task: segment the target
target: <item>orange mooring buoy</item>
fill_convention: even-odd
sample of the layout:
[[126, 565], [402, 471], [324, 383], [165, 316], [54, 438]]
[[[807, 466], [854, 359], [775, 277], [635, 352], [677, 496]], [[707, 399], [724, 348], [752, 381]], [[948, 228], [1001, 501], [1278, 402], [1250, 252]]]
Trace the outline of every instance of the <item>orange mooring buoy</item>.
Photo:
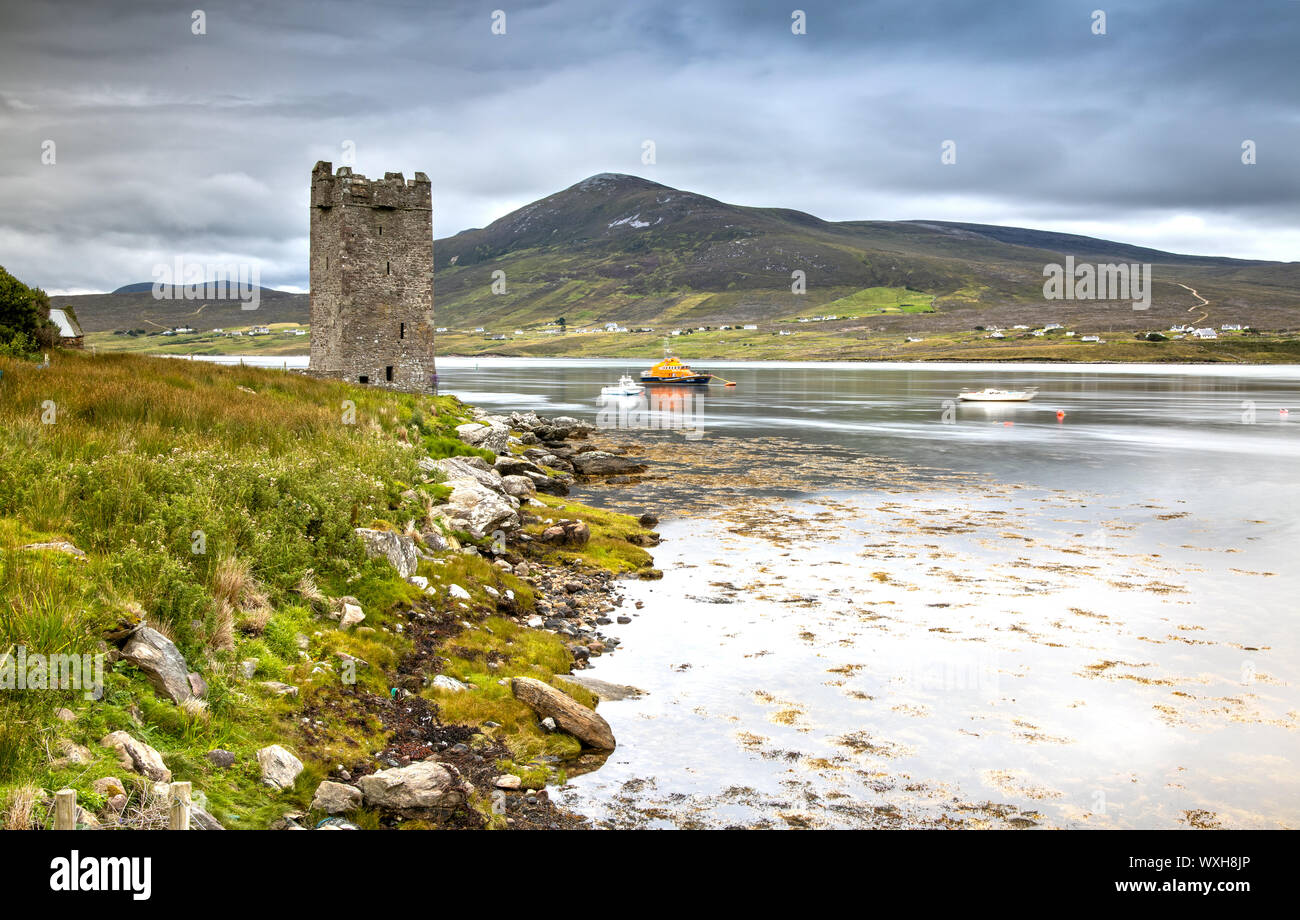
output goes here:
[[1065, 418], [1066, 413], [1062, 410], [1058, 409], [1056, 413], [1056, 417], [1059, 423], [1061, 421]]

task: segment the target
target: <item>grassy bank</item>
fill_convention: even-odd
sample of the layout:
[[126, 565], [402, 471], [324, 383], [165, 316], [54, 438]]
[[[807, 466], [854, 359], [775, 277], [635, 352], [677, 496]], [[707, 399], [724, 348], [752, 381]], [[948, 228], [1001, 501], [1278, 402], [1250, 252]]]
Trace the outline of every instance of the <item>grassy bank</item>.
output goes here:
[[[113, 628], [144, 620], [171, 638], [209, 687], [203, 703], [176, 705], [156, 693], [137, 668], [121, 661], [106, 665], [103, 699], [90, 701], [78, 690], [0, 690], [0, 803], [9, 827], [45, 820], [41, 796], [68, 785], [92, 812], [105, 804], [92, 785], [100, 777], [132, 778], [98, 739], [122, 729], [159, 750], [176, 779], [191, 780], [219, 821], [234, 827], [263, 827], [287, 810], [305, 812], [317, 781], [337, 764], [367, 759], [392, 739], [378, 700], [393, 699], [420, 641], [429, 644], [419, 662], [444, 661], [443, 670], [477, 687], [452, 701], [412, 683], [449, 724], [501, 723], [490, 732], [507, 770], [541, 752], [565, 756], [573, 739], [543, 735], [496, 680], [516, 673], [550, 680], [569, 669], [570, 654], [558, 637], [502, 621], [492, 593], [513, 592], [518, 612], [526, 614], [533, 600], [528, 584], [476, 557], [450, 551], [420, 568], [438, 590], [431, 596], [400, 578], [386, 560], [369, 558], [353, 532], [358, 525], [401, 531], [420, 526], [447, 491], [418, 468], [419, 458], [478, 453], [453, 436], [468, 411], [453, 399], [386, 392], [279, 372], [132, 356], [56, 352], [49, 367], [0, 358], [0, 652], [89, 655], [110, 648]], [[307, 766], [294, 788], [278, 793], [263, 784], [253, 753], [273, 742], [295, 751]], [[344, 632], [327, 615], [343, 596], [354, 597], [366, 613], [364, 627]], [[205, 758], [213, 748], [233, 752], [236, 765], [223, 769]], [[24, 549], [29, 543], [72, 543], [85, 557], [54, 549]], [[342, 681], [345, 655], [363, 661], [354, 682]], [[299, 687], [298, 695], [279, 696], [266, 680]], [[493, 669], [475, 651], [499, 645]], [[466, 588], [471, 599], [452, 604], [451, 585]], [[416, 619], [442, 624], [417, 639]], [[607, 526], [627, 527], [627, 520], [615, 515]]]

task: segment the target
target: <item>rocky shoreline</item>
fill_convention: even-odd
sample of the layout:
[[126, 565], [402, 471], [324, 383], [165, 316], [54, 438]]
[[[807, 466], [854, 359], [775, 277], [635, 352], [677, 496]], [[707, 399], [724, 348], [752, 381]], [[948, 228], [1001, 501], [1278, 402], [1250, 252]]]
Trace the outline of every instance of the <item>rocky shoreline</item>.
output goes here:
[[[571, 674], [558, 675], [588, 689], [595, 700], [640, 692], [583, 677], [596, 658], [615, 652], [620, 640], [601, 631], [606, 624], [630, 622], [614, 574], [575, 558], [559, 564], [539, 558], [549, 548], [581, 550], [591, 538], [590, 526], [579, 520], [541, 516], [548, 508], [535, 502], [536, 494], [566, 496], [574, 483], [644, 472], [646, 465], [598, 448], [588, 439], [595, 426], [567, 417], [545, 418], [532, 413], [497, 416], [475, 411], [476, 422], [456, 428], [463, 442], [497, 454], [493, 465], [478, 457], [449, 457], [420, 465], [450, 491], [446, 504], [430, 509], [431, 528], [417, 537], [387, 533], [362, 533], [372, 554], [386, 556], [402, 574], [436, 598], [442, 587], [413, 574], [418, 559], [440, 565], [436, 552], [481, 555], [534, 590], [533, 612], [524, 611], [512, 593], [487, 588], [492, 607], [475, 607], [462, 585], [447, 586], [455, 606], [438, 611], [433, 604], [404, 614], [401, 628], [414, 649], [400, 664], [397, 685], [389, 698], [371, 693], [356, 698], [364, 713], [378, 717], [393, 736], [390, 744], [370, 758], [337, 766], [316, 792], [312, 807], [349, 809], [359, 802], [380, 806], [395, 819], [431, 819], [440, 827], [484, 827], [488, 821], [463, 806], [475, 789], [491, 789], [491, 812], [512, 828], [550, 829], [590, 827], [586, 819], [555, 806], [543, 783], [497, 772], [496, 763], [510, 756], [505, 743], [491, 736], [492, 722], [477, 727], [441, 722], [437, 705], [419, 694], [429, 686], [460, 694], [473, 688], [443, 674], [438, 649], [468, 628], [471, 620], [504, 615], [524, 627], [561, 636], [571, 657]], [[543, 755], [534, 766], [565, 769], [567, 776], [597, 768], [617, 745], [606, 721], [594, 711], [542, 681], [519, 677], [499, 681], [535, 712], [544, 731], [568, 733], [582, 741], [583, 753], [570, 761]], [[644, 531], [629, 535], [634, 546], [657, 545], [656, 516], [643, 512], [638, 522]], [[276, 826], [296, 828], [301, 816], [289, 813]], [[355, 826], [340, 818], [326, 826], [346, 828]]]

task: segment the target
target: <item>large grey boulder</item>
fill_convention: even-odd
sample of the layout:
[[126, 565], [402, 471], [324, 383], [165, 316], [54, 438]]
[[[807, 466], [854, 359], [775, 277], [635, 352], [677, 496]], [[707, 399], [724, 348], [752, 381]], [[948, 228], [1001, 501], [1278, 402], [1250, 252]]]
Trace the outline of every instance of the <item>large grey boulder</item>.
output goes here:
[[502, 477], [506, 494], [520, 499], [531, 498], [535, 495], [537, 490], [533, 481], [525, 475], [507, 475]]
[[467, 444], [489, 450], [499, 454], [507, 452], [510, 433], [509, 426], [493, 422], [488, 424], [470, 423], [457, 426], [456, 431], [458, 437]]
[[451, 457], [430, 462], [427, 472], [439, 471], [447, 481], [466, 477], [474, 479], [484, 486], [498, 492], [502, 490], [501, 476], [481, 458]]
[[535, 463], [528, 459], [512, 455], [497, 457], [493, 468], [504, 477], [515, 475], [522, 475], [528, 472], [543, 472]]
[[187, 664], [183, 656], [173, 642], [154, 628], [143, 626], [131, 634], [121, 652], [122, 658], [138, 667], [145, 675], [156, 691], [177, 703], [181, 703], [195, 695], [192, 688]]
[[303, 769], [303, 763], [288, 750], [279, 745], [271, 745], [259, 750], [256, 755], [264, 783], [278, 789], [290, 789]]
[[455, 528], [468, 532], [476, 538], [482, 538], [498, 530], [515, 530], [519, 528], [520, 522], [514, 506], [503, 494], [485, 486], [475, 478], [464, 477], [448, 480], [445, 484], [452, 489], [444, 513]]
[[116, 750], [120, 763], [123, 767], [146, 777], [155, 782], [170, 782], [173, 774], [166, 766], [160, 753], [150, 746], [134, 738], [125, 731], [115, 731], [101, 739], [100, 745]]
[[568, 495], [570, 490], [567, 482], [562, 478], [549, 476], [544, 473], [530, 473], [525, 474], [532, 481], [537, 492], [558, 496]]
[[409, 817], [424, 817], [463, 804], [466, 798], [466, 790], [456, 775], [444, 765], [432, 760], [426, 760], [404, 767], [381, 771], [361, 778], [357, 783], [367, 805]]
[[576, 472], [585, 476], [606, 476], [634, 474], [644, 472], [648, 466], [620, 456], [601, 451], [591, 451], [576, 454], [571, 461]]
[[363, 798], [361, 790], [353, 786], [326, 780], [320, 783], [315, 792], [310, 807], [314, 810], [320, 810], [332, 815], [355, 810], [361, 806]]
[[417, 573], [419, 554], [414, 538], [388, 531], [365, 528], [356, 528], [354, 532], [363, 540], [367, 554], [371, 557], [385, 557], [404, 579]]
[[557, 726], [589, 747], [606, 751], [614, 751], [616, 744], [610, 725], [599, 714], [581, 704], [561, 691], [537, 679], [518, 677], [511, 679], [511, 688], [513, 696], [528, 706], [541, 718], [553, 718]]
[[524, 413], [512, 412], [509, 418], [509, 423], [516, 428], [531, 430], [544, 424], [543, 420], [534, 412], [530, 412]]

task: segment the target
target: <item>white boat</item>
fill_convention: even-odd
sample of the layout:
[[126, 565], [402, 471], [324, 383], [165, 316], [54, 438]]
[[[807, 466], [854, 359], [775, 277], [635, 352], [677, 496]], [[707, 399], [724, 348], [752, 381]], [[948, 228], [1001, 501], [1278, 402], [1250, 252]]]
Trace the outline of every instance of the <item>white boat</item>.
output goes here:
[[964, 401], [983, 402], [1026, 402], [1032, 400], [1037, 394], [1037, 387], [1030, 387], [1020, 390], [1006, 390], [995, 388], [986, 388], [978, 391], [964, 390], [959, 393], [958, 398]]
[[635, 396], [640, 395], [644, 392], [644, 388], [635, 382], [630, 375], [625, 374], [621, 376], [617, 385], [601, 387], [601, 396]]

